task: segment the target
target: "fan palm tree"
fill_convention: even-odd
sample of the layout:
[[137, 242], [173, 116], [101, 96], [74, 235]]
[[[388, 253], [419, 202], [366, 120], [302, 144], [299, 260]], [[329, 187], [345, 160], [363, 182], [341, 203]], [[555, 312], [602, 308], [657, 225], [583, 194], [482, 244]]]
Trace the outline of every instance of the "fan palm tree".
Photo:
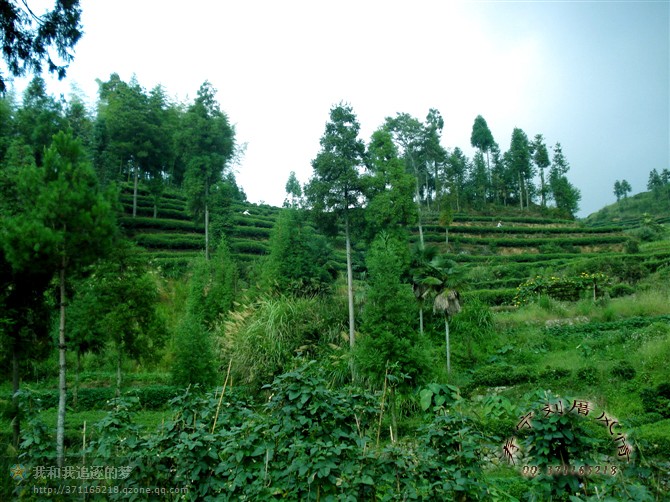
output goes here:
[[434, 246], [422, 247], [418, 245], [412, 250], [411, 262], [412, 284], [414, 294], [419, 304], [419, 322], [421, 336], [424, 332], [423, 311], [424, 305], [426, 300], [444, 290], [446, 286], [448, 277], [452, 270], [453, 262], [447, 260], [444, 256], [439, 254], [439, 249]]
[[424, 332], [423, 311], [425, 301], [430, 295], [434, 288], [439, 287], [442, 283], [441, 279], [437, 277], [430, 263], [436, 259], [438, 249], [434, 246], [426, 247], [416, 244], [412, 250], [410, 268], [412, 276], [411, 282], [414, 295], [418, 302], [419, 306], [419, 319], [420, 333], [422, 336]]
[[433, 308], [433, 313], [441, 312], [444, 316], [445, 325], [446, 357], [448, 374], [450, 374], [450, 349], [449, 326], [449, 317], [461, 312], [460, 297], [458, 291], [451, 289], [446, 289], [435, 297]]

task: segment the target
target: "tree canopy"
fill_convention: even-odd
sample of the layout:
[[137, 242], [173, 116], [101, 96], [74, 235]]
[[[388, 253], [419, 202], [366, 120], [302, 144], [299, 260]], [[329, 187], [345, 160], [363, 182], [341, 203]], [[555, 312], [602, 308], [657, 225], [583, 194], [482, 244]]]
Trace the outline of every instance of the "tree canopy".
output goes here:
[[[50, 73], [55, 73], [60, 80], [65, 77], [68, 65], [74, 58], [72, 50], [83, 34], [80, 18], [81, 12], [78, 0], [56, 0], [52, 9], [36, 16], [26, 1], [2, 0], [0, 4], [0, 41], [2, 45], [2, 54], [9, 71], [9, 76], [22, 76], [29, 72], [41, 73], [44, 63]], [[7, 76], [0, 72], [0, 93], [5, 93]], [[59, 59], [51, 57], [54, 49]]]

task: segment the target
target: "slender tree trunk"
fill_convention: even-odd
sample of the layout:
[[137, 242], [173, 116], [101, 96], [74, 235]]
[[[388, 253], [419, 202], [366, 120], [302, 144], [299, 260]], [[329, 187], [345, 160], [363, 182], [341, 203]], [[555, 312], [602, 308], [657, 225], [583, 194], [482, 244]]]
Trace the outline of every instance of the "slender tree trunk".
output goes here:
[[523, 185], [522, 176], [520, 172], [519, 175], [519, 193], [520, 209], [523, 209]]
[[157, 204], [158, 203], [154, 202], [154, 207], [153, 218], [156, 219], [157, 217]]
[[59, 333], [59, 400], [57, 418], [56, 445], [57, 463], [58, 468], [62, 468], [64, 463], [64, 428], [66, 408], [66, 365], [65, 324], [65, 306], [66, 302], [65, 279], [65, 258], [63, 255], [60, 273], [60, 310]]
[[426, 183], [424, 186], [426, 189], [426, 207], [430, 213], [430, 189], [428, 186], [428, 176], [426, 176]]
[[17, 350], [18, 339], [15, 339], [13, 344], [12, 355], [12, 419], [13, 441], [13, 447], [18, 448], [20, 437], [20, 413], [18, 400], [19, 382], [19, 360]]
[[424, 331], [424, 326], [423, 307], [423, 301], [419, 301], [419, 313], [420, 331], [420, 335], [422, 335], [423, 337]]
[[347, 272], [348, 307], [349, 313], [349, 335], [350, 347], [354, 347], [355, 340], [354, 309], [353, 271], [352, 271], [351, 248], [350, 238], [349, 217], [345, 210], [345, 232], [346, 250]]
[[450, 373], [450, 339], [449, 328], [448, 315], [445, 315], [445, 331], [446, 351], [447, 371], [449, 375]]
[[137, 210], [138, 183], [138, 167], [136, 163], [135, 162], [134, 169], [134, 179], [133, 202], [133, 218], [137, 217], [136, 216]]
[[541, 192], [541, 205], [542, 207], [546, 207], [546, 190], [544, 176], [544, 168], [540, 168], [540, 172]]
[[424, 247], [424, 239], [422, 226], [421, 211], [420, 190], [419, 179], [419, 175], [412, 155], [410, 155], [410, 159], [414, 173], [415, 177], [415, 193], [417, 208], [418, 226], [420, 238], [420, 245], [423, 250]]
[[398, 429], [397, 422], [396, 397], [395, 387], [390, 385], [389, 404], [390, 411], [391, 417], [393, 442], [397, 441], [398, 436], [397, 433]]
[[416, 178], [416, 188], [415, 192], [417, 207], [417, 217], [420, 240], [420, 244], [422, 249], [424, 248], [424, 239], [422, 225], [421, 213], [420, 194], [418, 178]]

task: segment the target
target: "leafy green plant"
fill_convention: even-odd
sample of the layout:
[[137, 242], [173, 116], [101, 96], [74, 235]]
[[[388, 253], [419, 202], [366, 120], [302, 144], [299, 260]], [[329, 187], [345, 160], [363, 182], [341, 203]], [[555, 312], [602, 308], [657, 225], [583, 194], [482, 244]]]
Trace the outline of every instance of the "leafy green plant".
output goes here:
[[523, 464], [537, 466], [540, 473], [535, 479], [534, 491], [545, 500], [566, 494], [577, 494], [580, 489], [580, 481], [577, 476], [567, 475], [549, 475], [550, 470], [556, 470], [563, 466], [572, 466], [577, 468], [583, 465], [595, 465], [604, 460], [598, 453], [598, 449], [607, 443], [608, 438], [604, 436], [600, 437], [585, 426], [585, 420], [576, 413], [570, 411], [569, 406], [577, 401], [571, 398], [557, 398], [551, 394], [537, 391], [529, 409], [517, 426], [521, 446], [524, 456]]
[[420, 405], [422, 410], [425, 412], [429, 410], [433, 413], [445, 413], [454, 405], [462, 399], [458, 387], [451, 385], [444, 385], [431, 383], [419, 391]]
[[473, 384], [483, 386], [494, 387], [514, 385], [521, 383], [529, 382], [532, 378], [532, 374], [527, 368], [517, 367], [503, 363], [499, 363], [477, 368], [472, 375]]
[[653, 412], [661, 414], [664, 418], [670, 418], [670, 384], [666, 383], [662, 383], [654, 388], [645, 388], [640, 391], [640, 396], [644, 410], [649, 413]]
[[616, 361], [614, 367], [610, 370], [610, 374], [614, 377], [619, 378], [626, 381], [631, 380], [636, 377], [637, 371], [635, 368], [630, 362], [626, 360]]
[[214, 355], [211, 334], [204, 327], [201, 320], [191, 314], [187, 314], [179, 325], [174, 344], [174, 362], [172, 366], [172, 381], [174, 385], [182, 387], [197, 383], [208, 386], [215, 383], [218, 372], [218, 363]]
[[324, 353], [337, 356], [339, 351], [340, 336], [346, 323], [346, 306], [339, 301], [324, 302], [316, 298], [310, 298], [287, 296], [263, 297], [252, 303], [240, 307], [230, 314], [228, 318], [215, 326], [214, 332], [225, 361], [232, 360], [232, 374], [235, 381], [257, 389], [273, 380], [275, 376], [290, 369], [295, 356], [315, 357], [319, 354]]

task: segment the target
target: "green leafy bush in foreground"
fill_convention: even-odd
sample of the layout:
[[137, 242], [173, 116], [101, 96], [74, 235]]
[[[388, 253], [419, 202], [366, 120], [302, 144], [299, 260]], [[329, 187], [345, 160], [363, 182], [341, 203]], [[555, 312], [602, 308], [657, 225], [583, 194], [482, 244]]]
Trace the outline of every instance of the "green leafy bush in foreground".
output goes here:
[[[354, 387], [332, 388], [325, 378], [324, 370], [312, 362], [278, 377], [265, 388], [270, 397], [261, 404], [252, 404], [244, 391], [225, 388], [205, 393], [196, 387], [169, 401], [175, 415], [152, 431], [144, 431], [132, 421], [137, 398], [124, 398], [111, 401], [111, 411], [93, 427], [97, 432], [89, 443], [71, 445], [67, 465], [79, 467], [85, 454], [87, 468], [127, 468], [127, 479], [88, 479], [87, 486], [99, 489], [118, 487], [118, 492], [106, 492], [104, 500], [425, 500], [510, 500], [503, 495], [511, 490], [521, 500], [595, 500], [596, 494], [604, 500], [656, 500], [640, 480], [659, 475], [655, 470], [632, 457], [630, 462], [616, 461], [616, 448], [605, 426], [568, 408], [573, 400], [563, 397], [562, 414], [556, 412], [543, 416], [547, 406], [557, 412], [558, 399], [542, 391], [524, 398], [520, 408], [506, 400], [482, 402], [483, 419], [499, 421], [509, 428], [498, 432], [516, 435], [520, 464], [509, 468], [502, 461], [500, 436], [485, 437], [481, 420], [461, 414], [462, 399], [456, 387], [431, 385], [419, 393], [424, 417], [411, 436], [390, 441], [382, 429], [380, 396]], [[39, 465], [48, 466], [54, 463], [52, 440], [45, 425], [33, 417], [23, 432], [20, 462], [30, 470]], [[547, 475], [545, 470], [569, 463], [578, 469], [591, 461], [616, 466], [616, 475]], [[58, 480], [43, 478], [15, 484], [13, 496], [26, 500], [41, 500], [31, 487], [56, 487]], [[528, 427], [512, 427], [509, 418], [520, 410], [534, 413]], [[145, 493], [154, 487], [186, 488], [187, 493]], [[522, 476], [523, 464], [545, 469], [542, 474]], [[650, 431], [644, 437], [653, 440], [660, 436]]]
[[[122, 481], [123, 492], [105, 494], [108, 500], [175, 500], [181, 496], [148, 496], [140, 493], [142, 489], [159, 486], [188, 487], [188, 500], [379, 500], [420, 499], [463, 500], [480, 498], [486, 489], [479, 481], [481, 470], [478, 435], [473, 421], [458, 414], [440, 414], [426, 424], [412, 440], [379, 444], [377, 438], [379, 401], [377, 396], [355, 389], [332, 389], [312, 362], [300, 369], [281, 375], [267, 388], [271, 399], [256, 409], [240, 395], [230, 392], [197, 394], [189, 391], [169, 402], [176, 414], [156, 431], [145, 435], [132, 422], [133, 400], [121, 399], [112, 402], [113, 410], [96, 426], [100, 435], [77, 455], [69, 458], [71, 464], [79, 462], [81, 453], [86, 453], [88, 466], [121, 464], [130, 467], [129, 477]], [[25, 453], [20, 460], [28, 467], [53, 464], [46, 429], [33, 420], [24, 436]], [[18, 484], [15, 495], [30, 499], [31, 490]], [[91, 480], [91, 484], [101, 486], [119, 485], [117, 480]], [[41, 486], [48, 486], [47, 478], [33, 481]]]

